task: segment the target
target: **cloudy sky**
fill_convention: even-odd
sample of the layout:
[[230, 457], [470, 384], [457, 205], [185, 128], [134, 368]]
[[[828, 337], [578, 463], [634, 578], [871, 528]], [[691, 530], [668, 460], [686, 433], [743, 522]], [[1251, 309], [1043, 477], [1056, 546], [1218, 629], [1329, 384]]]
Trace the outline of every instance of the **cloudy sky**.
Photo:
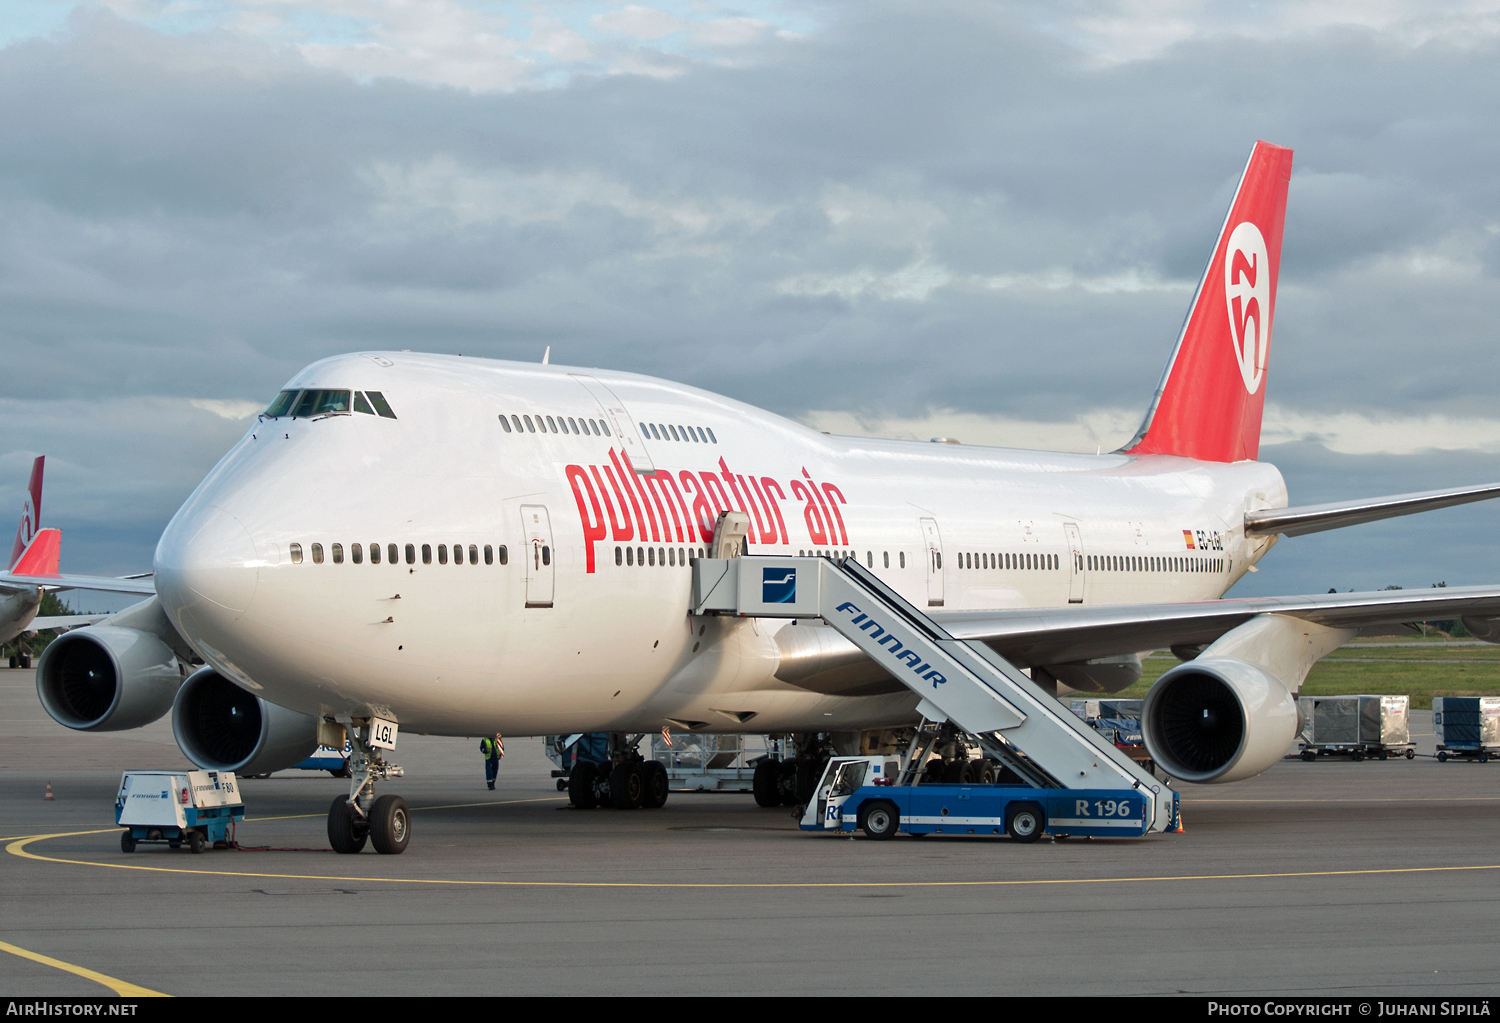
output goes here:
[[[492, 356], [616, 367], [685, 380], [835, 431], [1087, 450], [1123, 443], [1140, 420], [1253, 140], [1295, 148], [1262, 457], [1282, 467], [1297, 504], [1500, 479], [1500, 1], [1210, 4], [1190, 0], [1008, 3], [559, 0], [0, 0], [0, 510], [17, 507], [31, 456], [49, 455], [46, 522], [65, 528], [65, 570], [140, 571], [172, 511], [287, 377], [309, 361], [344, 350], [386, 346]], [[1287, 592], [1500, 581], [1500, 509], [1481, 505], [1285, 542], [1239, 592]]]

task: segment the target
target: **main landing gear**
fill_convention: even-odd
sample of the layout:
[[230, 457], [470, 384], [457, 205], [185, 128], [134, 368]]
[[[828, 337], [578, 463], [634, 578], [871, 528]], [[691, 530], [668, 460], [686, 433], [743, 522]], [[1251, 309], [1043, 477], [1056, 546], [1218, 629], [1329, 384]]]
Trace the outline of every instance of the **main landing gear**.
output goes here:
[[657, 808], [664, 806], [668, 798], [669, 782], [666, 767], [656, 760], [646, 760], [637, 749], [643, 735], [628, 736], [611, 732], [609, 740], [609, 762], [603, 763], [579, 759], [574, 765], [567, 780], [567, 790], [571, 804], [577, 808], [613, 807], [618, 809]]
[[752, 779], [752, 791], [757, 805], [767, 808], [782, 806], [803, 806], [811, 799], [828, 761], [835, 749], [826, 734], [798, 734], [793, 741], [795, 755], [788, 759], [764, 759], [756, 762]]
[[380, 854], [400, 854], [407, 846], [411, 834], [409, 812], [405, 799], [395, 795], [374, 796], [374, 781], [403, 776], [404, 771], [398, 766], [386, 763], [382, 750], [368, 744], [370, 723], [364, 719], [345, 724], [352, 748], [348, 763], [350, 795], [336, 797], [328, 814], [327, 827], [330, 844], [336, 853], [351, 854], [360, 852], [368, 840]]

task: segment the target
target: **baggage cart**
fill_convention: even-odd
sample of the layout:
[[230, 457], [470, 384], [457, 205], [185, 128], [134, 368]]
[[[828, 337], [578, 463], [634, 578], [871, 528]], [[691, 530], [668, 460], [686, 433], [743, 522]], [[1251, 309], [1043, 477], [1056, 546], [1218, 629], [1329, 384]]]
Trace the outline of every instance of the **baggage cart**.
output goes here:
[[1487, 762], [1492, 755], [1500, 754], [1500, 697], [1437, 697], [1433, 699], [1433, 721], [1438, 762], [1459, 758]]
[[1141, 716], [1144, 700], [1132, 699], [1107, 699], [1073, 698], [1070, 702], [1071, 711], [1086, 722], [1127, 756], [1148, 771], [1154, 771], [1155, 766], [1144, 744]]
[[1393, 756], [1413, 759], [1416, 752], [1410, 736], [1409, 713], [1409, 695], [1343, 695], [1299, 698], [1299, 709], [1305, 723], [1298, 742], [1301, 760], [1311, 762], [1322, 756], [1343, 756], [1358, 761], [1370, 758], [1385, 760]]
[[219, 771], [125, 771], [116, 800], [116, 823], [122, 826], [121, 847], [124, 852], [133, 852], [139, 843], [164, 844], [175, 849], [186, 843], [192, 853], [201, 853], [207, 848], [225, 848], [230, 844], [233, 825], [244, 819], [244, 808], [234, 773]]

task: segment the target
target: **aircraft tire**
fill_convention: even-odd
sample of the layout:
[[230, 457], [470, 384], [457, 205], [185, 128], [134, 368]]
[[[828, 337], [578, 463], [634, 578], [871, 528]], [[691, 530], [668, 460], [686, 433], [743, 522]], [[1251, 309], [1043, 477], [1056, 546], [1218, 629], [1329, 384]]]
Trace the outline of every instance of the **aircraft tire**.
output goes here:
[[642, 805], [644, 793], [644, 779], [640, 764], [632, 763], [622, 763], [615, 766], [609, 776], [609, 791], [611, 804], [618, 809], [636, 809]]
[[368, 835], [368, 825], [362, 821], [357, 821], [349, 806], [347, 796], [340, 795], [336, 797], [330, 808], [327, 820], [327, 829], [330, 845], [337, 854], [357, 854], [364, 848]]
[[779, 783], [782, 762], [766, 759], [756, 764], [752, 780], [752, 790], [756, 804], [763, 808], [773, 808], [781, 805], [782, 799]]
[[798, 792], [798, 774], [797, 765], [795, 760], [780, 762], [780, 772], [777, 779], [779, 788], [781, 806], [798, 806], [797, 796]]
[[594, 787], [598, 772], [597, 766], [591, 761], [579, 760], [571, 770], [568, 781], [568, 795], [573, 806], [580, 809], [593, 809], [599, 804]]
[[377, 853], [388, 855], [401, 854], [407, 847], [411, 834], [409, 810], [403, 798], [395, 795], [385, 795], [376, 800], [369, 815], [369, 837]]
[[658, 761], [651, 760], [644, 763], [641, 768], [643, 783], [642, 807], [654, 809], [664, 807], [669, 795], [669, 779], [665, 766]]

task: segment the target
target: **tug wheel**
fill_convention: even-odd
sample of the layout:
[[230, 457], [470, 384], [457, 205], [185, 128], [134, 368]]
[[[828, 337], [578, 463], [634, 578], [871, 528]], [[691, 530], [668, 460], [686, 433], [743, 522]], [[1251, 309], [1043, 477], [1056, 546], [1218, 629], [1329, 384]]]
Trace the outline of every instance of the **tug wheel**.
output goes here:
[[886, 840], [895, 836], [899, 830], [899, 810], [893, 803], [885, 800], [879, 800], [862, 806], [859, 815], [859, 826], [870, 839]]
[[350, 807], [346, 796], [341, 795], [336, 797], [331, 806], [327, 820], [327, 829], [330, 845], [337, 854], [356, 854], [362, 850], [368, 837], [368, 823], [358, 819]]
[[1316, 752], [1312, 750], [1304, 750], [1301, 754], [1301, 759], [1305, 762], [1314, 762], [1317, 758]]
[[369, 837], [377, 853], [391, 855], [402, 853], [407, 846], [410, 836], [409, 810], [403, 798], [393, 795], [385, 795], [376, 800], [369, 815]]
[[130, 830], [124, 830], [121, 835], [121, 850], [125, 853], [131, 853], [135, 851], [137, 843]]
[[190, 852], [194, 854], [201, 854], [205, 848], [205, 839], [201, 832], [194, 830], [187, 833], [187, 841]]
[[1006, 821], [1006, 830], [1012, 839], [1019, 842], [1028, 843], [1037, 841], [1045, 829], [1045, 815], [1041, 807], [1034, 803], [1026, 802], [1014, 804], [1009, 810]]
[[1489, 755], [1487, 751], [1480, 751], [1477, 758], [1479, 763], [1487, 763], [1489, 759]]
[[1436, 756], [1436, 758], [1439, 763], [1443, 763], [1447, 761], [1448, 757], [1447, 753], [1443, 751], [1439, 751]]
[[1408, 748], [1405, 752], [1405, 758], [1409, 760], [1414, 759], [1415, 755], [1414, 750]]

